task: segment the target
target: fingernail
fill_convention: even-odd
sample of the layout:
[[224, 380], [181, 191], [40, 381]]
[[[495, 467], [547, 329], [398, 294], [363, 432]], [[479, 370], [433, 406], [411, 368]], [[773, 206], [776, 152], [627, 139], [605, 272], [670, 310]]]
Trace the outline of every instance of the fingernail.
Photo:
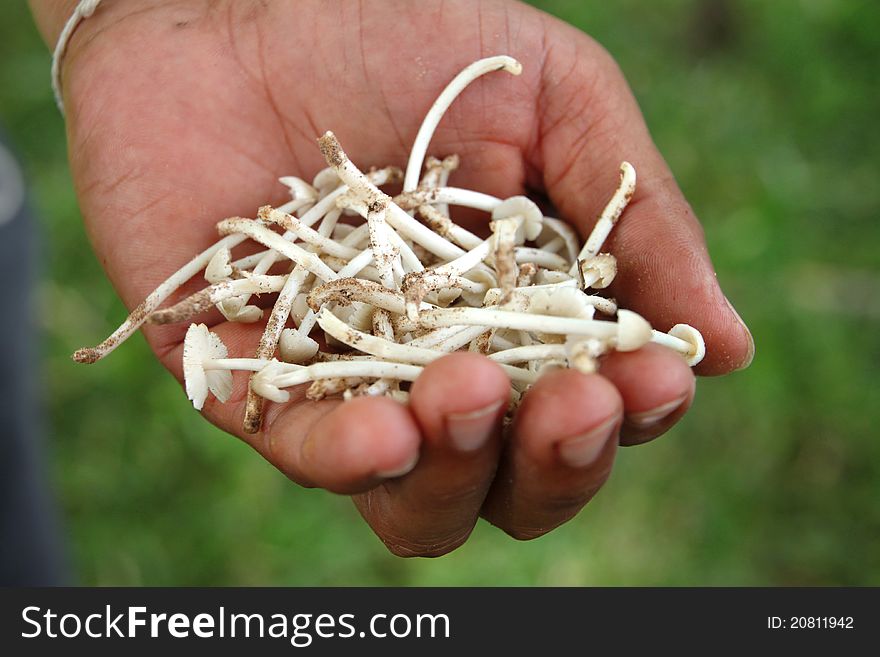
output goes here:
[[627, 414], [626, 418], [628, 423], [638, 428], [642, 429], [650, 427], [659, 423], [665, 419], [678, 409], [684, 402], [687, 398], [687, 393], [679, 398], [646, 411]]
[[612, 417], [601, 425], [582, 435], [567, 439], [559, 443], [559, 453], [561, 460], [571, 467], [585, 467], [595, 462], [608, 441], [615, 432], [618, 421], [618, 417]]
[[419, 455], [417, 452], [412, 459], [399, 468], [385, 471], [379, 471], [375, 474], [379, 477], [388, 479], [400, 477], [412, 471], [418, 463]]
[[498, 417], [498, 412], [504, 402], [498, 401], [483, 408], [468, 413], [448, 414], [446, 418], [446, 428], [451, 441], [455, 448], [463, 452], [475, 451], [485, 445], [491, 435]]
[[748, 368], [754, 358], [755, 352], [755, 344], [754, 339], [750, 330], [730, 301], [725, 296], [725, 300], [729, 308], [745, 332], [748, 339], [749, 347], [746, 357], [741, 364], [734, 369], [734, 372]]

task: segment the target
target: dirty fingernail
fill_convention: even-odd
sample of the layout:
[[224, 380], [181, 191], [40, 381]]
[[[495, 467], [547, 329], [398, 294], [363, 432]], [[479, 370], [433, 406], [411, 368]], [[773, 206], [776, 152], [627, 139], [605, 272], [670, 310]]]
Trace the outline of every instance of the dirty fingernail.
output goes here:
[[680, 407], [688, 397], [684, 395], [679, 398], [646, 411], [627, 414], [626, 418], [629, 424], [641, 429], [647, 428], [657, 424], [668, 417]]
[[567, 439], [559, 443], [559, 453], [561, 460], [571, 467], [585, 467], [595, 462], [601, 453], [606, 444], [615, 432], [618, 421], [618, 417], [612, 417], [601, 425], [584, 434]]
[[451, 413], [446, 416], [446, 428], [451, 441], [455, 448], [463, 452], [475, 451], [485, 445], [492, 433], [498, 417], [498, 413], [504, 402], [498, 401], [483, 408], [467, 413]]

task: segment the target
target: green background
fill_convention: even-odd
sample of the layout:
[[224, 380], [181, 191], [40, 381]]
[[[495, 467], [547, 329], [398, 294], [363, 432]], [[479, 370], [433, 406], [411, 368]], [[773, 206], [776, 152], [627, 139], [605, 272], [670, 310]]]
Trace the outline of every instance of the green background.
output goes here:
[[704, 225], [720, 281], [753, 330], [758, 352], [752, 368], [726, 378], [700, 380], [696, 405], [680, 426], [653, 444], [621, 451], [610, 483], [574, 521], [540, 540], [521, 544], [482, 522], [464, 548], [437, 560], [401, 560], [388, 554], [344, 497], [297, 488], [236, 440], [214, 429], [194, 413], [175, 381], [154, 361], [140, 336], [94, 367], [76, 367], [68, 358], [74, 347], [97, 342], [125, 315], [85, 239], [67, 167], [63, 126], [48, 88], [49, 58], [22, 3], [6, 3], [0, 23], [0, 117], [23, 156], [46, 243], [38, 292], [44, 351], [42, 375], [50, 427], [51, 469], [77, 579], [87, 584], [488, 585], [880, 585], [880, 240], [879, 129], [880, 3], [839, 0], [618, 0], [612, 3], [559, 0], [535, 3], [592, 34], [616, 56], [633, 86], [657, 141]]

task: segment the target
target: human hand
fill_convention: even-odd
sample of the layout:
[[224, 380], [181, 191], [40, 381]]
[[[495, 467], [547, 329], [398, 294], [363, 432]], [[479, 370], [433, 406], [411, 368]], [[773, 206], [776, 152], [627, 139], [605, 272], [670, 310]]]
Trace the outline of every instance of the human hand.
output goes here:
[[[307, 177], [325, 166], [314, 139], [331, 128], [358, 166], [403, 164], [422, 117], [437, 93], [465, 63], [494, 54], [509, 54], [524, 63], [521, 77], [487, 76], [462, 95], [441, 124], [428, 152], [462, 156], [454, 184], [505, 197], [530, 191], [546, 195], [560, 214], [586, 234], [616, 185], [619, 161], [630, 160], [640, 175], [636, 194], [605, 248], [618, 257], [619, 272], [610, 293], [662, 331], [682, 321], [701, 330], [708, 352], [696, 372], [719, 375], [748, 365], [753, 353], [752, 338], [718, 287], [698, 223], [653, 144], [625, 80], [609, 55], [583, 33], [525, 5], [504, 1], [391, 2], [371, 3], [267, 0], [262, 2], [174, 0], [137, 8], [134, 3], [107, 3], [74, 34], [63, 70], [71, 165], [90, 240], [124, 302], [131, 308], [178, 266], [216, 239], [215, 222], [226, 215], [252, 215], [258, 206], [279, 197], [277, 176], [291, 173]], [[637, 352], [609, 354], [595, 376], [567, 370], [545, 375], [524, 398], [510, 436], [502, 438], [500, 426], [509, 386], [503, 370], [482, 356], [460, 352], [431, 363], [413, 386], [408, 407], [386, 398], [312, 402], [295, 392], [289, 405], [270, 405], [260, 434], [241, 432], [247, 377], [241, 374], [227, 404], [206, 403], [203, 413], [212, 423], [242, 438], [295, 482], [351, 495], [363, 516], [395, 555], [440, 555], [464, 543], [480, 515], [519, 539], [539, 536], [573, 517], [608, 478], [617, 445], [644, 442], [664, 433], [684, 415], [694, 396], [694, 375], [678, 354], [651, 343]], [[147, 326], [143, 332], [162, 363], [180, 380], [183, 326]], [[234, 355], [253, 353], [262, 329], [257, 325], [218, 323], [216, 330]], [[41, 22], [52, 40], [52, 15]]]

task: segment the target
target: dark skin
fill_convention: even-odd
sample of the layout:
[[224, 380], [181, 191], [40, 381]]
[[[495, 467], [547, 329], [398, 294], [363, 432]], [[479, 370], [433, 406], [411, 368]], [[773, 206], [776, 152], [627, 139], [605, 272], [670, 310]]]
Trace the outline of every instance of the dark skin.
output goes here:
[[[468, 62], [494, 54], [509, 54], [523, 62], [523, 75], [490, 74], [465, 92], [442, 121], [428, 152], [462, 156], [453, 183], [502, 197], [531, 192], [546, 197], [560, 215], [586, 235], [616, 186], [619, 162], [628, 159], [638, 171], [638, 191], [605, 248], [618, 257], [619, 273], [609, 293], [663, 331], [682, 321], [701, 330], [709, 352], [695, 373], [718, 376], [749, 365], [754, 349], [751, 337], [717, 283], [698, 222], [651, 139], [629, 87], [611, 57], [587, 35], [528, 6], [508, 1], [385, 2], [237, 1], [176, 0], [163, 3], [107, 2], [75, 32], [63, 69], [71, 166], [89, 238], [125, 305], [133, 307], [179, 265], [216, 240], [215, 221], [230, 215], [250, 216], [266, 201], [284, 202], [276, 177], [291, 173], [307, 178], [325, 166], [314, 139], [331, 128], [359, 167], [404, 165], [419, 123], [441, 88]], [[237, 374], [234, 395], [226, 405], [208, 401], [203, 412], [208, 421], [241, 438], [298, 484], [350, 495], [365, 519], [395, 555], [437, 556], [463, 545], [481, 515], [517, 539], [535, 538], [573, 518], [609, 477], [617, 445], [643, 443], [664, 433], [686, 413], [695, 392], [694, 372], [672, 351], [650, 344], [639, 351], [606, 356], [597, 375], [562, 370], [542, 377], [525, 397], [509, 435], [502, 436], [501, 419], [509, 385], [503, 370], [481, 355], [457, 352], [430, 364], [413, 386], [408, 406], [383, 398], [312, 402], [295, 390], [289, 405], [268, 404], [262, 431], [252, 435], [241, 432], [247, 376]], [[160, 361], [180, 380], [183, 326], [145, 327], [144, 334]], [[235, 356], [253, 353], [262, 328], [215, 321], [214, 328]], [[47, 41], [52, 44], [75, 3], [31, 2]]]

